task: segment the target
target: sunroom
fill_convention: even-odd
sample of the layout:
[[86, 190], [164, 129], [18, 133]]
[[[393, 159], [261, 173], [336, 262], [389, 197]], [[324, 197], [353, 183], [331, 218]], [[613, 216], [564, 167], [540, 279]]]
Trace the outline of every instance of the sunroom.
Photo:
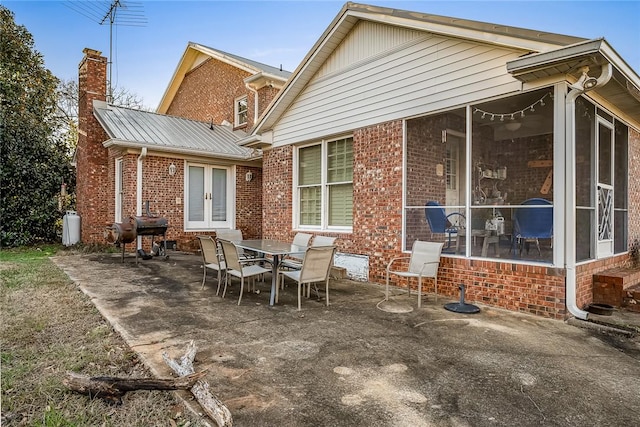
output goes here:
[[[628, 193], [628, 126], [610, 111], [583, 95], [576, 97], [575, 108], [567, 109], [568, 93], [573, 88], [564, 82], [405, 120], [404, 249], [409, 250], [415, 240], [444, 241], [443, 252], [446, 256], [467, 257], [563, 266], [567, 260], [567, 245], [574, 245], [576, 262], [606, 257], [627, 251]], [[566, 241], [567, 227], [575, 227], [575, 244]]]

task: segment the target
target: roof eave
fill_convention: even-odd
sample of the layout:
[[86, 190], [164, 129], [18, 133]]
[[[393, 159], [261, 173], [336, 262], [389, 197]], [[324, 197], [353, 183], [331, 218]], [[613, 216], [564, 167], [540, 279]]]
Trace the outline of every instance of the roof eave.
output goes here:
[[282, 89], [286, 82], [288, 80], [270, 73], [264, 72], [259, 72], [244, 79], [244, 83], [251, 86], [253, 89], [257, 90], [269, 85], [278, 89]]
[[511, 61], [507, 63], [507, 71], [522, 82], [531, 82], [552, 75], [563, 75], [578, 79], [584, 67], [589, 67], [594, 71], [610, 63], [613, 68], [613, 80], [619, 85], [617, 89], [609, 84], [595, 90], [606, 98], [607, 95], [616, 97], [621, 96], [616, 103], [619, 108], [630, 112], [630, 119], [636, 123], [640, 123], [640, 77], [608, 43], [605, 39], [599, 38], [556, 49], [552, 51], [534, 54]]
[[263, 149], [271, 146], [270, 142], [264, 140], [260, 135], [252, 134], [245, 138], [244, 138], [237, 142], [240, 146], [253, 149]]
[[[517, 78], [526, 74], [534, 72], [541, 69], [548, 68], [557, 64], [567, 62], [573, 59], [588, 58], [595, 59], [594, 55], [598, 55], [608, 62], [615, 66], [623, 75], [637, 86], [640, 86], [640, 77], [608, 43], [604, 38], [599, 38], [559, 48], [552, 51], [534, 54], [511, 61], [507, 63], [507, 71]], [[592, 65], [604, 65], [595, 63]]]
[[263, 156], [259, 155], [240, 156], [242, 155], [226, 155], [206, 150], [202, 150], [165, 146], [161, 146], [147, 142], [133, 141], [112, 138], [103, 142], [103, 146], [106, 148], [114, 147], [140, 149], [145, 148], [150, 151], [162, 152], [174, 154], [203, 156], [220, 159], [239, 161], [251, 161], [258, 160]]

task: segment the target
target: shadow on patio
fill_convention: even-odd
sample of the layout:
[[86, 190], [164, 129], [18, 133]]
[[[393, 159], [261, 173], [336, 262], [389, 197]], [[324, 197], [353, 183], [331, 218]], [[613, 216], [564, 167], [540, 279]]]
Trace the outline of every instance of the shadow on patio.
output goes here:
[[212, 277], [201, 290], [201, 257], [172, 251], [168, 260], [154, 259], [135, 265], [135, 258], [109, 254], [60, 256], [54, 260], [76, 283], [157, 376], [170, 377], [170, 371], [161, 358], [165, 351], [172, 357], [181, 356], [189, 341], [194, 340], [198, 348], [195, 364], [196, 371], [207, 369], [212, 392], [230, 408], [236, 426], [333, 426], [530, 425], [544, 423], [551, 425], [633, 425], [638, 418], [640, 395], [628, 391], [638, 388], [640, 347], [637, 337], [614, 337], [597, 330], [577, 328], [565, 323], [483, 307], [479, 314], [467, 315], [448, 312], [442, 308], [447, 299], [441, 296], [436, 306], [432, 294], [426, 297], [420, 310], [415, 297], [396, 290], [392, 301], [394, 310], [384, 311], [376, 307], [384, 297], [384, 286], [345, 280], [331, 281], [330, 308], [313, 298], [304, 301], [298, 313], [295, 284], [282, 291], [279, 304], [269, 308], [269, 275], [265, 284], [257, 283], [261, 293], [246, 293], [237, 307], [238, 282], [234, 282], [225, 299], [215, 296], [216, 284]]

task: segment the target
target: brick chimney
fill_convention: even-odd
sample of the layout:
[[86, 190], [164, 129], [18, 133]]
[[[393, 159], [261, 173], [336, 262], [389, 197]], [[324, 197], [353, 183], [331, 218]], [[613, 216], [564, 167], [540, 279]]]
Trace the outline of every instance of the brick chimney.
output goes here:
[[108, 150], [101, 144], [109, 138], [93, 114], [93, 100], [105, 101], [107, 88], [107, 58], [102, 56], [100, 51], [86, 48], [83, 50], [84, 56], [79, 65], [78, 98], [78, 142], [76, 152], [76, 202], [77, 212], [81, 219], [81, 241], [86, 244], [105, 243], [103, 233], [111, 217], [108, 213], [109, 190], [111, 185], [108, 173]]

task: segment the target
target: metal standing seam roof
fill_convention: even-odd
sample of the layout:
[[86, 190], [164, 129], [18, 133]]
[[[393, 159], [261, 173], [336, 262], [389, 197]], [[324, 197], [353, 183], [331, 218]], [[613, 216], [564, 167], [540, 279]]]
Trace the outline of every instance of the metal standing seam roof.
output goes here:
[[243, 159], [254, 157], [252, 150], [240, 146], [236, 143], [247, 134], [241, 131], [233, 131], [231, 127], [190, 120], [178, 117], [159, 114], [151, 112], [110, 105], [102, 101], [94, 101], [94, 115], [105, 130], [112, 143], [104, 145], [125, 145], [145, 147], [163, 151], [191, 153], [201, 153], [210, 156]]
[[233, 54], [217, 49], [197, 43], [193, 43], [194, 46], [199, 46], [206, 49], [216, 52], [221, 55], [228, 57], [238, 62], [243, 63], [257, 70], [282, 78], [283, 80], [287, 80], [291, 75], [292, 73], [277, 67], [272, 66], [256, 61], [249, 59]]

